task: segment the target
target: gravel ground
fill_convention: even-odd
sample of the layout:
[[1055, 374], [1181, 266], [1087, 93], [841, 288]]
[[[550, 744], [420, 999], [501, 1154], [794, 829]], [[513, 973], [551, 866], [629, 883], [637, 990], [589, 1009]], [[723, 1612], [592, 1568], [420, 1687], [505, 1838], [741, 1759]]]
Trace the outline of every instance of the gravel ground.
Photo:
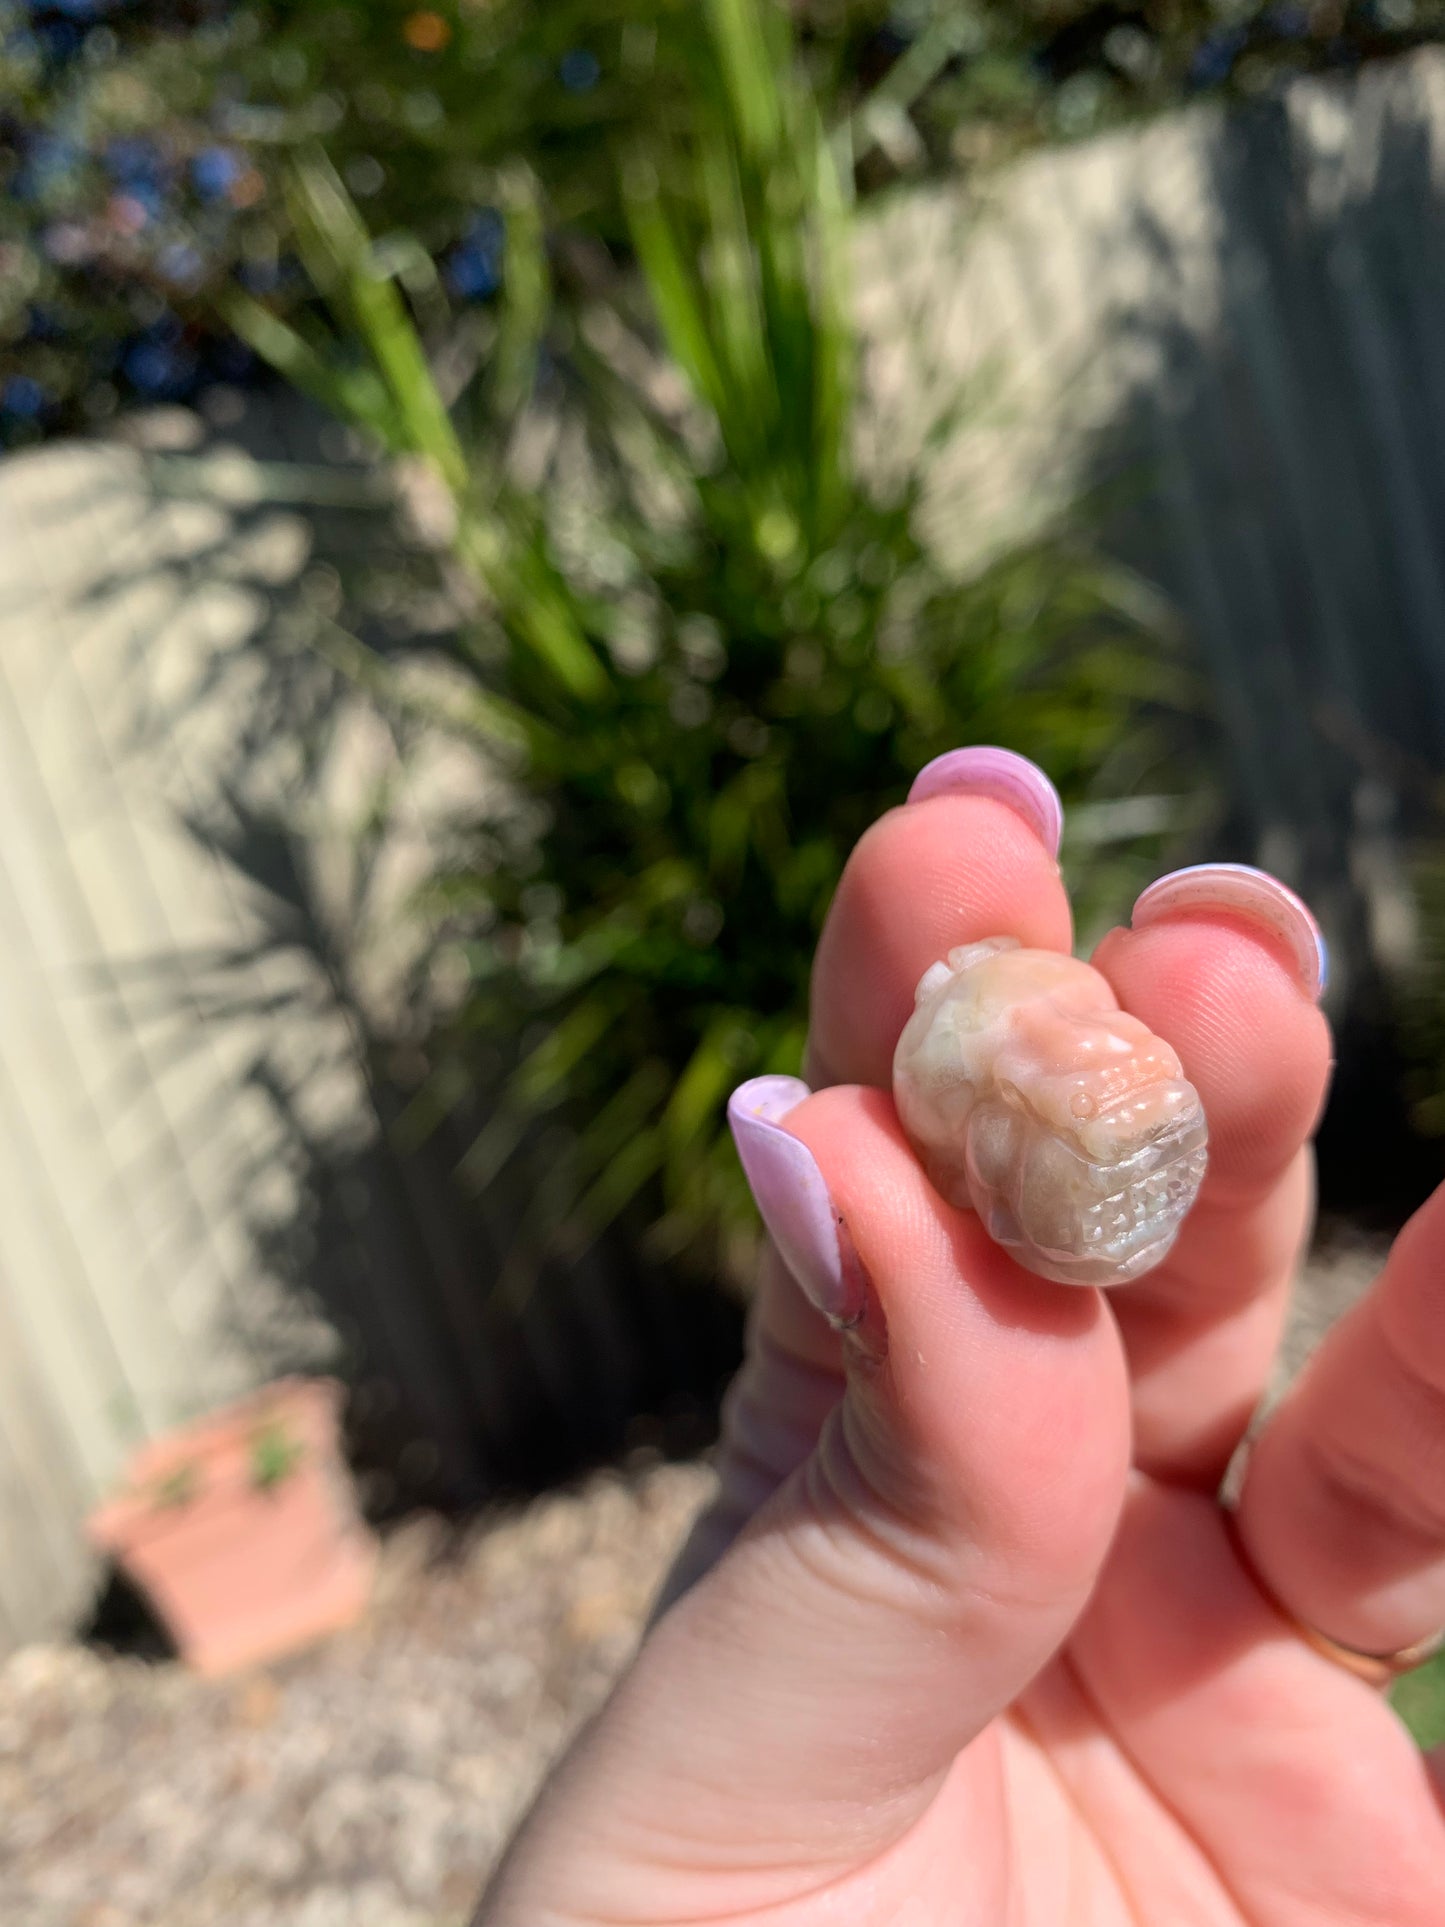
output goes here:
[[704, 1467], [660, 1465], [629, 1476], [607, 1475], [458, 1536], [437, 1520], [414, 1520], [388, 1536], [376, 1602], [364, 1626], [288, 1663], [234, 1682], [200, 1683], [175, 1665], [104, 1654], [79, 1645], [26, 1648], [0, 1669], [0, 1919], [9, 1927], [425, 1927], [460, 1927], [523, 1806], [561, 1744], [599, 1701], [628, 1655], [656, 1585], [711, 1482]]
[[[10, 1927], [448, 1927], [465, 1922], [480, 1886], [547, 1765], [624, 1665], [656, 1585], [712, 1482], [701, 1465], [661, 1465], [604, 1476], [458, 1534], [436, 1519], [415, 1519], [388, 1536], [376, 1603], [364, 1626], [282, 1666], [231, 1683], [200, 1683], [178, 1668], [71, 1645], [25, 1649], [0, 1668], [0, 1918]], [[1287, 1351], [1292, 1362], [1362, 1287], [1378, 1261], [1379, 1245], [1337, 1235], [1310, 1265]]]

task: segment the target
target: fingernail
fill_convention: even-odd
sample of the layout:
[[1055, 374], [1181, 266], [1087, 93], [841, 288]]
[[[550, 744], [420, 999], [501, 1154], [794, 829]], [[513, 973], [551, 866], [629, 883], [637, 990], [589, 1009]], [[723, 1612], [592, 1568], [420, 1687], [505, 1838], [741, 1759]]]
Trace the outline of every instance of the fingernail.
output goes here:
[[912, 804], [948, 793], [988, 796], [1014, 809], [1035, 832], [1051, 855], [1057, 857], [1063, 829], [1063, 809], [1057, 790], [1043, 771], [1023, 756], [998, 746], [974, 746], [950, 751], [932, 760], [916, 775], [906, 800]]
[[743, 1169], [766, 1229], [791, 1273], [815, 1308], [837, 1326], [850, 1326], [863, 1312], [865, 1295], [856, 1263], [848, 1264], [840, 1237], [840, 1221], [821, 1170], [808, 1147], [782, 1127], [781, 1120], [810, 1094], [807, 1084], [796, 1078], [773, 1075], [752, 1079], [734, 1091], [728, 1106], [728, 1117]]
[[1266, 873], [1251, 866], [1229, 863], [1192, 866], [1161, 878], [1143, 892], [1134, 906], [1130, 927], [1137, 929], [1173, 915], [1221, 911], [1250, 921], [1274, 938], [1285, 951], [1300, 985], [1311, 1000], [1318, 1001], [1328, 981], [1328, 954], [1325, 940], [1311, 912], [1297, 895]]

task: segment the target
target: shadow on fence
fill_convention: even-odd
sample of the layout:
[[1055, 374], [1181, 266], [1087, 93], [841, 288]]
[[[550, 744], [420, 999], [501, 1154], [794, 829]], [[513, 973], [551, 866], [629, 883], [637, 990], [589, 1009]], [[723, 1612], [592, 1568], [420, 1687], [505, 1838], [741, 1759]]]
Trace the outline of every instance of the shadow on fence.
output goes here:
[[1113, 311], [1111, 352], [1136, 373], [1087, 453], [1090, 479], [1123, 500], [1109, 538], [1118, 553], [1164, 589], [1186, 618], [1220, 715], [1230, 813], [1211, 854], [1263, 863], [1297, 885], [1319, 912], [1330, 939], [1339, 1068], [1319, 1147], [1325, 1203], [1390, 1222], [1417, 1202], [1439, 1175], [1439, 1149], [1411, 1131], [1403, 1095], [1397, 1000], [1402, 976], [1419, 966], [1409, 862], [1415, 839], [1439, 831], [1439, 770], [1445, 755], [1445, 261], [1430, 241], [1445, 217], [1438, 157], [1445, 142], [1445, 65], [1432, 55], [1349, 84], [1315, 83], [1200, 124], [1197, 221], [1171, 219], [1167, 183], [1135, 177], [1120, 245], [1147, 267]]
[[[218, 1050], [228, 1067], [206, 1102], [266, 1119], [238, 1140], [226, 1181], [245, 1253], [213, 1338], [245, 1358], [250, 1377], [326, 1367], [350, 1381], [353, 1445], [374, 1513], [424, 1503], [453, 1509], [536, 1488], [628, 1450], [692, 1453], [713, 1435], [717, 1398], [740, 1350], [741, 1306], [714, 1283], [642, 1263], [622, 1234], [571, 1263], [546, 1263], [521, 1291], [497, 1285], [524, 1200], [468, 1190], [457, 1170], [485, 1115], [485, 1094], [474, 1093], [422, 1139], [404, 1127], [436, 1014], [429, 956], [408, 937], [410, 896], [457, 825], [485, 804], [475, 768], [415, 766], [425, 734], [380, 714], [303, 641], [307, 607], [325, 605], [393, 658], [446, 639], [448, 589], [435, 556], [406, 536], [396, 504], [301, 403], [267, 391], [231, 402], [225, 427], [183, 452], [148, 453], [152, 518], [177, 512], [188, 534], [161, 561], [120, 549], [86, 588], [87, 620], [125, 603], [137, 568], [167, 573], [174, 602], [164, 654], [193, 657], [169, 674], [152, 630], [133, 624], [124, 676], [131, 690], [118, 758], [129, 768], [167, 773], [161, 785], [199, 863], [224, 875], [235, 912], [232, 940], [107, 959], [89, 984], [133, 1041], [123, 1076], [167, 1078], [197, 1052]], [[198, 612], [218, 581], [244, 581], [249, 619], [209, 636]], [[194, 509], [211, 487], [217, 514], [197, 522]]]

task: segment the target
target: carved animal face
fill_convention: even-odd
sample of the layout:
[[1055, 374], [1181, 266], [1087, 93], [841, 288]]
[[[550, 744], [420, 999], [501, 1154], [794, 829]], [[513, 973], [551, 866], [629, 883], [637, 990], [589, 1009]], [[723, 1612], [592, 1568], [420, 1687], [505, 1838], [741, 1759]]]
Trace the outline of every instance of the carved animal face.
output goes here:
[[991, 1235], [1029, 1269], [1065, 1282], [1112, 1285], [1142, 1275], [1167, 1253], [1203, 1179], [1207, 1130], [1200, 1102], [1171, 1047], [1119, 1008], [1107, 981], [1088, 965], [1055, 953], [1020, 949], [1012, 939], [993, 939], [955, 952], [925, 975], [895, 1057], [894, 1087], [900, 1118], [933, 1183], [949, 1201], [977, 1209]]

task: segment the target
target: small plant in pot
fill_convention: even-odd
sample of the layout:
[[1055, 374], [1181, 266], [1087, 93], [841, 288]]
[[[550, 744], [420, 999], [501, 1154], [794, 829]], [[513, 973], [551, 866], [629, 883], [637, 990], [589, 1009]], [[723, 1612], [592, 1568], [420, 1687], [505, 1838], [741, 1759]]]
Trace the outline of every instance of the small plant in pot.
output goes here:
[[281, 1656], [359, 1619], [370, 1596], [376, 1561], [376, 1542], [362, 1519], [340, 1445], [342, 1387], [330, 1380], [288, 1379], [146, 1445], [132, 1459], [122, 1492], [90, 1516], [88, 1535], [148, 1598], [187, 1663], [205, 1676], [226, 1673]]

